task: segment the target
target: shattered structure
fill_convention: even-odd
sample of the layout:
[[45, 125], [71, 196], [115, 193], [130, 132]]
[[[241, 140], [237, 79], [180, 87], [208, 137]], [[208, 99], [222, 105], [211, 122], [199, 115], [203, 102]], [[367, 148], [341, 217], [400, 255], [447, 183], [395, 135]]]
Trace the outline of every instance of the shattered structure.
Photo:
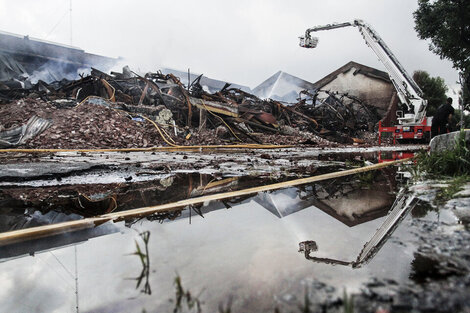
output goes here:
[[392, 102], [397, 101], [396, 92], [391, 81], [387, 73], [355, 62], [351, 61], [314, 83], [315, 89], [345, 94], [360, 99], [364, 102], [376, 107], [381, 116], [385, 115]]
[[[127, 66], [120, 72], [106, 73], [91, 67], [90, 75], [72, 81], [64, 79], [50, 83], [40, 80], [29, 88], [11, 85], [0, 81], [0, 125], [4, 131], [23, 126], [34, 115], [52, 122], [51, 127], [23, 145], [30, 148], [141, 148], [165, 145], [173, 146], [186, 145], [237, 143], [275, 144], [330, 144], [334, 142], [346, 144], [370, 142], [376, 138], [373, 134], [375, 125], [384, 115], [383, 104], [373, 104], [373, 99], [366, 100], [352, 94], [322, 89], [312, 89], [314, 85], [304, 81], [301, 86], [310, 88], [299, 92], [296, 104], [260, 98], [240, 88], [233, 88], [228, 82], [217, 91], [217, 81], [206, 79], [201, 75], [185, 84], [172, 73], [164, 74], [160, 71], [142, 76], [134, 72]], [[268, 80], [256, 89], [261, 92], [269, 90]], [[282, 76], [289, 76], [284, 73], [278, 73], [275, 85]], [[6, 135], [0, 133], [0, 139], [5, 140]], [[12, 146], [10, 142], [2, 146]]]
[[299, 92], [303, 90], [310, 92], [315, 92], [318, 88], [313, 84], [309, 82], [285, 72], [279, 71], [269, 78], [253, 89], [254, 94], [261, 98], [270, 98], [279, 101], [283, 102], [296, 103], [299, 96]]
[[[252, 90], [248, 87], [170, 69], [139, 75], [126, 66], [121, 72], [104, 72], [117, 60], [87, 53], [79, 48], [52, 43], [7, 33], [0, 33], [0, 147], [49, 148], [142, 148], [160, 146], [217, 145], [229, 143], [332, 145], [330, 144], [374, 143], [377, 122], [385, 116], [393, 116], [390, 110], [397, 102], [393, 87], [386, 73], [354, 62], [350, 62], [314, 84], [290, 74], [280, 71]], [[33, 120], [41, 123], [42, 127], [30, 127], [27, 122]]]
[[29, 82], [35, 82], [38, 80], [43, 80], [49, 82], [60, 80], [64, 78], [71, 79], [75, 79], [79, 78], [79, 74], [93, 66], [99, 66], [104, 69], [108, 70], [116, 63], [117, 59], [111, 58], [89, 53], [79, 48], [71, 46], [46, 41], [30, 37], [0, 31], [0, 80], [12, 86], [25, 85], [30, 86]]

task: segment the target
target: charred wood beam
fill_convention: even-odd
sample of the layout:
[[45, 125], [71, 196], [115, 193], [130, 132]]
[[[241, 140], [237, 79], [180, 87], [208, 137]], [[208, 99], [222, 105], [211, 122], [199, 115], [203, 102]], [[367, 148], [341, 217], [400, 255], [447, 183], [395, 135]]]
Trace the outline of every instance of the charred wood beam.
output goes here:
[[245, 131], [240, 127], [234, 123], [228, 122], [232, 128], [236, 129], [237, 131], [245, 136], [249, 139], [256, 143], [261, 144], [263, 144], [263, 142], [256, 138], [252, 136]]
[[101, 79], [112, 80], [114, 79], [114, 77], [99, 70], [95, 68], [91, 67], [91, 76], [93, 76]]
[[157, 84], [150, 80], [144, 77], [143, 77], [132, 71], [131, 71], [136, 77], [137, 79], [145, 82], [157, 93], [158, 97], [162, 102], [165, 106], [166, 105], [161, 92], [160, 89]]
[[142, 105], [143, 101], [145, 98], [146, 97], [149, 86], [149, 83], [146, 83], [146, 84], [139, 100], [138, 105]]
[[193, 97], [189, 97], [190, 103], [198, 108], [203, 110], [207, 110], [211, 112], [233, 117], [238, 117], [239, 115], [238, 109], [238, 105], [230, 105], [227, 103], [212, 101], [205, 101], [202, 99], [195, 98]]
[[166, 75], [169, 76], [174, 82], [174, 83], [178, 84], [179, 87], [182, 93], [186, 100], [186, 102], [188, 106], [188, 111], [187, 126], [191, 127], [192, 111], [192, 105], [188, 94], [186, 89], [184, 87], [180, 80], [176, 78], [173, 74], [169, 73], [171, 74]]
[[292, 113], [309, 121], [316, 125], [315, 129], [316, 128], [318, 128], [318, 122], [314, 119], [302, 113], [296, 111], [278, 102], [276, 102], [279, 106], [279, 107]]

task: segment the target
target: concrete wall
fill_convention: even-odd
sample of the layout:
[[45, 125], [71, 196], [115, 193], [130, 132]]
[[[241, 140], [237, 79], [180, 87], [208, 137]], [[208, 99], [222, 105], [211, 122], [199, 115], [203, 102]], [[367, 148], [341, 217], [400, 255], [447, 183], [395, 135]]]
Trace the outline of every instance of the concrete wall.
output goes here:
[[392, 84], [381, 79], [367, 76], [359, 72], [355, 74], [356, 68], [352, 67], [351, 69], [344, 73], [339, 74], [335, 79], [321, 88], [323, 90], [337, 91], [341, 93], [347, 93], [356, 97], [364, 101], [368, 104], [375, 106], [380, 109], [384, 113], [388, 109], [393, 93], [395, 90]]

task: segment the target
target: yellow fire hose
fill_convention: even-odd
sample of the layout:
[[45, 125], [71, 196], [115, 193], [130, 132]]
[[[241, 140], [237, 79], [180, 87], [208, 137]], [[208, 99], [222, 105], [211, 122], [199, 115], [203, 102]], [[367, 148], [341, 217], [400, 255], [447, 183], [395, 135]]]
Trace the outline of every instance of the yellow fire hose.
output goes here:
[[10, 149], [0, 149], [0, 153], [49, 153], [72, 152], [82, 153], [93, 152], [136, 152], [173, 151], [188, 151], [230, 149], [277, 149], [294, 147], [294, 145], [272, 145], [250, 144], [245, 144], [241, 145], [207, 145], [185, 146], [156, 147], [144, 148], [119, 148], [97, 149], [27, 149], [19, 149], [14, 148]]

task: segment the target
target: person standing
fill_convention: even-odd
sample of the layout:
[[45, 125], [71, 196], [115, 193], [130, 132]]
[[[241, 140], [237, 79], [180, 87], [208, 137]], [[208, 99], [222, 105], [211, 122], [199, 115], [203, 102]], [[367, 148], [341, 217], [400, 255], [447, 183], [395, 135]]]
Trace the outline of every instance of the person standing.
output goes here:
[[454, 113], [454, 109], [452, 106], [452, 102], [453, 102], [452, 98], [448, 98], [445, 104], [443, 104], [438, 108], [436, 113], [432, 120], [431, 131], [431, 139], [437, 135], [443, 134], [447, 133], [447, 124], [450, 123], [452, 116]]

